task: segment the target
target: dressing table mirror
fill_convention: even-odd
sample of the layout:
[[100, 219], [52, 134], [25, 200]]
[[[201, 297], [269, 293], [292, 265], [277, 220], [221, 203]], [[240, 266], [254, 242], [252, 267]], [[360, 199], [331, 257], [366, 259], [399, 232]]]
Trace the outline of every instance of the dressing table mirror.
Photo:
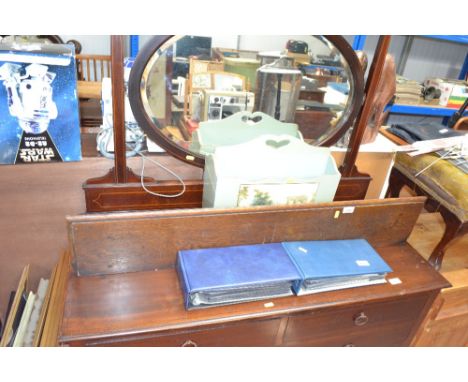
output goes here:
[[329, 146], [337, 142], [351, 126], [361, 106], [363, 97], [363, 73], [355, 53], [342, 36], [234, 36], [230, 39], [225, 36], [155, 36], [144, 45], [138, 55], [131, 72], [129, 83], [129, 98], [135, 118], [148, 137], [174, 157], [200, 167], [204, 167], [204, 156], [191, 143], [194, 131], [203, 123], [215, 122], [243, 111], [262, 112], [282, 122], [297, 123], [305, 141], [311, 144]]
[[[365, 88], [362, 67], [354, 51], [342, 36], [184, 36], [158, 35], [149, 39], [142, 47], [133, 65], [128, 83], [128, 95], [135, 119], [148, 137], [169, 155], [195, 167], [204, 168], [205, 156], [191, 144], [200, 126], [229, 119], [239, 113], [258, 113], [281, 122], [296, 123], [305, 141], [315, 146], [330, 146], [339, 142], [349, 147], [340, 170], [342, 175], [335, 200], [355, 200], [364, 198], [371, 179], [369, 175], [359, 173], [355, 165], [357, 154], [370, 109], [363, 100], [368, 98], [379, 78], [390, 38], [382, 35], [376, 50]], [[185, 180], [186, 191], [176, 198], [166, 198], [149, 194], [142, 187], [140, 174], [136, 175], [126, 166], [125, 148], [123, 64], [124, 36], [112, 36], [112, 54], [115, 166], [108, 174], [100, 178], [88, 179], [83, 186], [88, 212], [181, 208], [197, 208], [201, 206], [203, 183], [202, 178]], [[149, 178], [144, 178], [146, 188], [153, 192], [166, 195], [179, 194], [180, 181], [159, 181]], [[245, 122], [256, 124], [255, 118], [249, 118]], [[341, 139], [352, 130], [347, 139]], [[184, 163], [177, 161], [173, 166]]]

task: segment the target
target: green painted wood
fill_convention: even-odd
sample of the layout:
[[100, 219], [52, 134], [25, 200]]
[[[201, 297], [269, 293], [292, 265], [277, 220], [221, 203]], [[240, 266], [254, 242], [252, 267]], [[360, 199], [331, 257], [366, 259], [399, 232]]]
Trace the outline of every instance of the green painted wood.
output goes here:
[[192, 134], [192, 142], [190, 146], [190, 151], [206, 155], [214, 153], [217, 147], [244, 143], [266, 134], [271, 135], [289, 135], [301, 139], [303, 139], [296, 123], [284, 123], [276, 120], [270, 116], [261, 112], [257, 112], [251, 113], [246, 111], [240, 112], [219, 121], [211, 121], [201, 122], [199, 128]]

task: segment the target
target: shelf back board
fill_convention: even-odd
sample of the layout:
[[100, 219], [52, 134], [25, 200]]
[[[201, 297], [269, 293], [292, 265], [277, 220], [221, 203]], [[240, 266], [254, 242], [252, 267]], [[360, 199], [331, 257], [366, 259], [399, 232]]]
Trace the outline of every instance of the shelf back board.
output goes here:
[[425, 201], [424, 197], [327, 203], [314, 205], [274, 206], [239, 209], [192, 209], [119, 213], [87, 214], [67, 218], [73, 266], [75, 274], [79, 276], [109, 274], [170, 268], [175, 264], [177, 252], [182, 249], [216, 247], [287, 241], [365, 238], [374, 246], [389, 245], [404, 242], [411, 232]]

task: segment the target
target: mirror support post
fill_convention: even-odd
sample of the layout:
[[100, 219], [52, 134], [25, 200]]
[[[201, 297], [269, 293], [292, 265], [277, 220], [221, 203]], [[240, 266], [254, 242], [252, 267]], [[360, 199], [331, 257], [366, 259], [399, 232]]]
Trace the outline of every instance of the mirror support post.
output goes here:
[[384, 65], [390, 42], [392, 36], [381, 36], [379, 40], [366, 84], [365, 93], [365, 99], [357, 118], [351, 135], [350, 142], [351, 146], [346, 153], [346, 155], [341, 170], [343, 178], [352, 176], [355, 169], [355, 164], [362, 138], [366, 129], [369, 118], [372, 111], [372, 101], [374, 100], [380, 78], [382, 74]]
[[359, 152], [359, 148], [373, 107], [373, 103], [385, 61], [390, 41], [390, 36], [380, 36], [366, 85], [364, 94], [365, 98], [355, 122], [353, 130], [351, 134], [350, 141], [343, 163], [340, 169], [342, 176], [335, 196], [335, 200], [349, 200], [364, 199], [367, 193], [371, 179], [370, 175], [359, 172], [355, 164]]
[[127, 183], [126, 149], [125, 124], [125, 103], [124, 96], [125, 92], [123, 79], [124, 73], [123, 63], [124, 57], [124, 36], [118, 35], [111, 35], [111, 63], [112, 73], [111, 77], [112, 85], [113, 126], [114, 150], [114, 177], [115, 183]]
[[[117, 36], [113, 35], [111, 38], [111, 72], [112, 94], [113, 122], [114, 156], [114, 167], [110, 169], [108, 173], [101, 177], [87, 179], [82, 187], [85, 191], [87, 206], [87, 210], [90, 211], [89, 206], [91, 200], [88, 196], [89, 188], [97, 188], [99, 184], [102, 190], [109, 190], [113, 188], [117, 185], [140, 182], [140, 177], [133, 173], [131, 169], [127, 167], [126, 148], [125, 103], [124, 70], [123, 66], [124, 54], [124, 42], [125, 36]], [[145, 177], [145, 181], [151, 182], [154, 179]]]
[[[88, 179], [83, 183], [86, 205], [86, 212], [103, 212], [137, 210], [182, 208], [197, 208], [201, 207], [202, 201], [203, 184], [196, 180], [186, 180], [186, 193], [178, 198], [164, 198], [148, 194], [142, 187], [140, 175], [136, 175], [127, 165], [126, 151], [126, 133], [124, 107], [125, 103], [124, 73], [123, 66], [125, 36], [111, 36], [112, 89], [114, 147], [114, 166], [104, 176]], [[143, 177], [146, 188], [155, 193], [170, 195], [180, 192], [180, 185], [178, 181], [162, 181], [156, 182], [152, 177]]]

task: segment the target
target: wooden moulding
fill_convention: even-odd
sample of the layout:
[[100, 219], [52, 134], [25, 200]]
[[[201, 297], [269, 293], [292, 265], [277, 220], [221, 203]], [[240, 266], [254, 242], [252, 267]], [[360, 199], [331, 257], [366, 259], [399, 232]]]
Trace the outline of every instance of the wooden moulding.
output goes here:
[[[159, 197], [149, 194], [142, 188], [141, 183], [134, 182], [121, 184], [111, 183], [99, 183], [87, 182], [83, 187], [85, 194], [87, 212], [104, 212], [138, 210], [158, 210], [165, 209], [198, 208], [202, 208], [203, 186], [203, 181], [199, 180], [185, 180], [186, 190], [184, 194], [176, 198], [169, 198]], [[371, 179], [369, 176], [360, 174], [355, 176], [341, 179], [334, 200], [339, 201], [360, 200], [364, 199]], [[145, 185], [150, 191], [165, 195], [170, 195], [177, 194], [181, 189], [181, 183], [174, 181], [163, 181], [155, 182], [145, 178]]]
[[[198, 208], [202, 207], [203, 187], [203, 180], [188, 180], [184, 181], [186, 185], [186, 192], [178, 198], [169, 198], [159, 197], [149, 194], [142, 188], [141, 183], [137, 182], [120, 184], [110, 182], [104, 183], [95, 182], [91, 179], [82, 186], [85, 194], [87, 212], [104, 212], [138, 210], [158, 210], [165, 209]], [[334, 201], [340, 201], [361, 200], [365, 198], [369, 184], [372, 178], [365, 174], [357, 174], [351, 177], [342, 178], [338, 186]], [[145, 185], [150, 191], [166, 195], [177, 194], [181, 189], [180, 183], [175, 181], [162, 181], [156, 182], [151, 179], [145, 178]]]
[[337, 201], [343, 201], [360, 200], [365, 199], [366, 194], [368, 190], [370, 182], [373, 179], [368, 174], [364, 174], [360, 173], [356, 171], [352, 176], [345, 177], [341, 177], [334, 200]]
[[14, 322], [18, 313], [20, 302], [22, 298], [23, 294], [27, 292], [28, 281], [29, 277], [30, 270], [30, 266], [26, 265], [23, 270], [16, 290], [16, 293], [11, 306], [10, 312], [5, 323], [5, 327], [3, 333], [0, 343], [0, 347], [4, 347], [8, 346], [10, 339], [13, 334], [13, 328]]
[[173, 268], [178, 250], [184, 249], [301, 240], [320, 240], [347, 239], [363, 237], [376, 246], [386, 245], [404, 242], [409, 235], [423, 206], [425, 197], [328, 203], [315, 205], [277, 206], [221, 210], [215, 209], [184, 209], [146, 212], [116, 213], [68, 217], [69, 240], [74, 270], [77, 275], [98, 275], [169, 268]]
[[50, 293], [48, 296], [48, 303], [45, 308], [43, 327], [40, 337], [35, 339], [39, 342], [39, 346], [46, 347], [57, 346], [64, 311], [65, 297], [67, 284], [70, 273], [70, 252], [64, 252], [61, 257], [55, 269], [49, 282]]
[[[85, 192], [86, 204], [86, 208], [87, 212], [104, 212], [134, 210], [144, 210], [184, 208], [197, 208], [202, 207], [203, 182], [196, 180], [185, 181], [186, 187], [185, 193], [179, 197], [174, 198], [160, 197], [150, 194], [143, 189], [140, 183], [128, 183], [118, 184], [114, 183], [94, 184], [85, 184], [83, 188]], [[171, 195], [178, 194], [181, 190], [181, 184], [176, 181], [161, 181], [159, 182], [145, 183], [145, 187], [153, 192], [165, 195]]]

